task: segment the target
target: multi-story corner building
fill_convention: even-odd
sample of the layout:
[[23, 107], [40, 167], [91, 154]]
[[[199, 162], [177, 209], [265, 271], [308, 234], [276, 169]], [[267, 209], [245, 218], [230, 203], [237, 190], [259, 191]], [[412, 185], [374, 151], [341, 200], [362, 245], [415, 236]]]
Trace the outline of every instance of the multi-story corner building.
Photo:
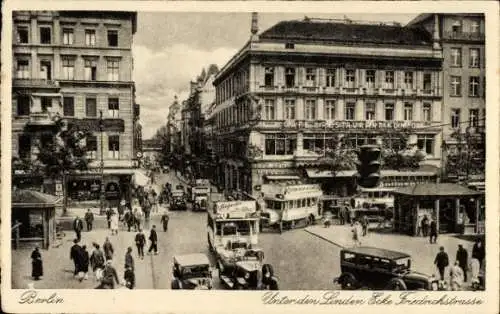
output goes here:
[[[69, 201], [92, 201], [99, 200], [101, 177], [100, 163], [102, 154], [104, 166], [103, 177], [106, 198], [110, 202], [128, 198], [137, 146], [134, 141], [137, 137], [136, 127], [139, 111], [135, 101], [135, 86], [132, 80], [133, 59], [131, 50], [137, 22], [137, 15], [133, 12], [103, 11], [96, 12], [84, 11], [18, 11], [13, 13], [13, 43], [12, 126], [13, 130], [12, 153], [14, 157], [29, 158], [35, 154], [37, 143], [46, 140], [39, 134], [54, 125], [53, 117], [58, 116], [73, 124], [81, 125], [92, 132], [91, 136], [86, 138], [87, 155], [91, 161], [89, 170], [85, 173], [74, 174], [66, 179]], [[103, 130], [101, 137], [100, 126], [101, 113]]]
[[[443, 134], [446, 146], [452, 153], [456, 147], [465, 136], [456, 137], [451, 135], [461, 134], [473, 137], [475, 141], [480, 141], [484, 143], [486, 108], [485, 100], [486, 80], [485, 67], [486, 63], [485, 56], [485, 21], [484, 14], [420, 14], [407, 25], [411, 27], [423, 27], [432, 32], [437, 39], [443, 54], [443, 109], [442, 113], [443, 119]], [[484, 175], [484, 169], [472, 169], [475, 173], [480, 172]]]
[[[328, 147], [331, 138], [341, 135], [351, 148], [374, 142], [381, 137], [388, 138], [402, 130], [411, 130], [411, 141], [426, 153], [426, 164], [439, 166], [441, 162], [441, 125], [443, 120], [442, 51], [433, 45], [440, 39], [422, 28], [410, 28], [386, 24], [350, 21], [305, 19], [300, 21], [282, 21], [258, 35], [257, 15], [252, 18], [251, 39], [219, 72], [214, 82], [216, 89], [216, 104], [213, 114], [215, 147], [220, 160], [218, 181], [229, 191], [239, 190], [246, 194], [255, 195], [263, 183], [275, 180], [318, 179], [324, 175], [315, 168], [322, 151]], [[393, 172], [384, 178], [393, 182], [410, 182], [412, 178], [435, 177], [435, 173]], [[341, 180], [342, 174], [337, 174], [333, 180]], [[353, 173], [347, 174], [347, 181], [352, 180]], [[330, 172], [326, 177], [333, 177]]]

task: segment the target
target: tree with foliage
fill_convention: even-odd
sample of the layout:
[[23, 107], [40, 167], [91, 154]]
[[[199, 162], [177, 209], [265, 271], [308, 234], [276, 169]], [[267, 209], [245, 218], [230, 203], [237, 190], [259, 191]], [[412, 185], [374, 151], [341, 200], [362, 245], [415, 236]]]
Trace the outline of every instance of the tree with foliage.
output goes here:
[[[53, 119], [54, 123], [53, 127], [37, 133], [39, 139], [35, 140], [33, 146], [34, 156], [23, 159], [14, 158], [12, 166], [13, 171], [22, 170], [26, 173], [30, 173], [36, 176], [41, 176], [55, 180], [63, 180], [63, 192], [66, 198], [65, 183], [65, 175], [71, 173], [78, 171], [83, 171], [88, 169], [88, 160], [86, 154], [86, 150], [85, 140], [90, 134], [89, 130], [75, 123], [68, 123], [68, 121], [55, 116]], [[31, 132], [28, 125], [25, 125], [24, 134], [30, 134]]]
[[447, 175], [456, 176], [464, 176], [468, 177], [469, 175], [484, 174], [485, 172], [485, 139], [484, 134], [471, 134], [467, 132], [463, 133], [457, 131], [450, 135], [456, 140], [456, 145], [444, 146], [447, 154], [445, 169]]
[[354, 150], [349, 148], [346, 142], [346, 137], [338, 135], [324, 142], [327, 148], [323, 150], [317, 150], [316, 152], [323, 155], [323, 156], [319, 158], [319, 164], [318, 166], [319, 170], [326, 170], [332, 172], [333, 177], [335, 177], [339, 171], [348, 170], [352, 170], [356, 168], [357, 156]]
[[384, 169], [399, 170], [415, 170], [419, 168], [421, 163], [425, 158], [425, 153], [418, 149], [415, 143], [409, 143], [409, 136], [413, 133], [411, 129], [402, 129], [400, 130], [393, 130], [380, 134], [380, 137], [382, 141], [382, 158], [383, 162], [382, 165]]

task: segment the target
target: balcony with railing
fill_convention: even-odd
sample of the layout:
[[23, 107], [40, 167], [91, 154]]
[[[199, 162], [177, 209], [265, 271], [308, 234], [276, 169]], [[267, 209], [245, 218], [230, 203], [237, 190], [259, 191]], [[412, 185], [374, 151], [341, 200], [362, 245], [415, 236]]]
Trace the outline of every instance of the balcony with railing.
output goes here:
[[480, 32], [466, 32], [448, 31], [443, 33], [443, 39], [459, 40], [476, 41], [484, 41], [485, 39], [485, 34]]
[[13, 81], [13, 87], [27, 88], [53, 88], [55, 89], [59, 88], [59, 82], [54, 80], [40, 79], [26, 79], [14, 78]]
[[33, 126], [51, 126], [55, 125], [54, 118], [55, 114], [47, 111], [42, 111], [44, 112], [34, 112], [30, 113], [29, 118], [27, 124]]

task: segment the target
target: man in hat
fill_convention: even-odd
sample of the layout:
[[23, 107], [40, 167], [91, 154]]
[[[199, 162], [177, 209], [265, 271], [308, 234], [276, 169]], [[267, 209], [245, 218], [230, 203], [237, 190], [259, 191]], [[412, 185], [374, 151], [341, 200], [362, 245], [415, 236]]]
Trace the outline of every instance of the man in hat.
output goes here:
[[155, 225], [153, 225], [151, 230], [150, 233], [149, 239], [151, 243], [149, 248], [148, 253], [149, 255], [154, 249], [154, 254], [157, 255], [158, 255], [158, 251], [157, 244], [158, 238]]
[[83, 228], [83, 223], [79, 216], [76, 216], [75, 220], [73, 222], [73, 228], [76, 234], [77, 240], [80, 241], [81, 239], [81, 232]]
[[164, 232], [166, 232], [168, 228], [169, 216], [167, 212], [168, 211], [165, 211], [161, 218], [161, 222], [163, 227]]
[[91, 231], [93, 226], [94, 216], [91, 210], [89, 208], [88, 210], [85, 214], [84, 218], [86, 222], [87, 230], [87, 231]]
[[442, 245], [440, 248], [440, 252], [436, 255], [434, 263], [438, 269], [440, 277], [440, 280], [444, 281], [445, 268], [449, 266], [449, 261], [448, 254], [444, 251], [444, 247]]
[[99, 289], [114, 289], [115, 285], [115, 281], [118, 285], [119, 281], [118, 276], [116, 270], [112, 265], [112, 260], [107, 260], [106, 264], [103, 271], [103, 276], [101, 280], [101, 284], [96, 288]]
[[138, 232], [135, 237], [135, 241], [138, 251], [138, 256], [142, 259], [144, 259], [144, 248], [146, 241], [146, 239], [142, 229], [139, 229]]
[[70, 250], [70, 259], [73, 260], [74, 266], [75, 266], [74, 271], [74, 276], [78, 276], [77, 275], [80, 271], [80, 252], [81, 248], [78, 243], [79, 243], [79, 240], [78, 239], [74, 239], [73, 242], [74, 243]]
[[468, 257], [468, 253], [466, 249], [464, 249], [462, 244], [460, 244], [459, 243], [458, 248], [456, 255], [456, 261], [458, 262], [458, 266], [462, 269], [464, 278], [464, 282], [467, 282], [467, 273]]

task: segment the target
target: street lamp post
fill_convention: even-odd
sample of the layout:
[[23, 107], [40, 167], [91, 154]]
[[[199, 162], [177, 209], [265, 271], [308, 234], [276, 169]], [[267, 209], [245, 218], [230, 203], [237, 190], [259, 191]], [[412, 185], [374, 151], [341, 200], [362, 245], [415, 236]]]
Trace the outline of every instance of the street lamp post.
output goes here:
[[104, 157], [103, 150], [103, 114], [101, 109], [100, 111], [99, 127], [100, 129], [100, 170], [101, 179], [100, 190], [100, 215], [102, 215], [105, 213], [104, 206], [104, 160], [103, 155]]

